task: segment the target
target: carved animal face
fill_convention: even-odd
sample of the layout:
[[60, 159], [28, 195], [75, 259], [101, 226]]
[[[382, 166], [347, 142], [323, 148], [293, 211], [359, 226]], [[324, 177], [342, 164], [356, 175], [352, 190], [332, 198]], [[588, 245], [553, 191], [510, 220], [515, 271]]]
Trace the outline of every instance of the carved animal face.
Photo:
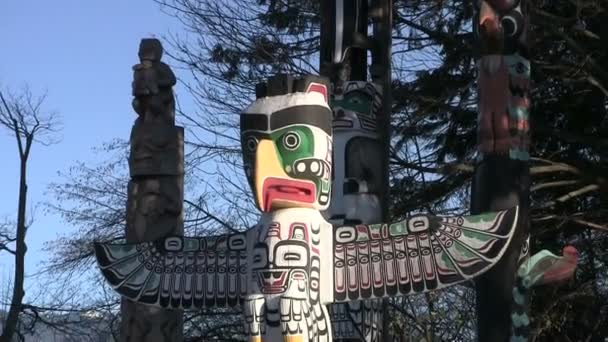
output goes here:
[[[341, 157], [334, 160], [333, 178], [334, 186], [332, 193], [332, 206], [327, 210], [328, 218], [334, 223], [343, 223], [345, 219], [358, 219], [364, 222], [374, 222], [378, 220], [377, 215], [368, 215], [363, 213], [360, 207], [352, 206], [353, 202], [365, 202], [367, 208], [372, 203], [378, 203], [377, 197], [383, 182], [382, 169], [383, 148], [377, 128], [377, 117], [382, 104], [380, 88], [374, 84], [358, 81], [353, 81], [346, 83], [332, 95], [331, 104], [334, 117], [332, 122], [334, 133], [333, 139], [335, 155]], [[373, 211], [379, 212], [376, 207]]]
[[330, 202], [332, 141], [331, 134], [331, 113], [323, 95], [316, 92], [310, 93], [296, 93], [259, 99], [241, 114], [241, 140], [245, 172], [250, 185], [254, 193], [257, 206], [265, 213], [279, 208], [304, 207], [325, 210]]
[[280, 223], [274, 221], [266, 229], [261, 231], [258, 241], [253, 250], [252, 270], [257, 278], [257, 282], [261, 293], [266, 294], [283, 294], [289, 290], [289, 294], [303, 300], [307, 299], [309, 278], [311, 263], [311, 255], [309, 233], [306, 224], [293, 222], [290, 226], [282, 228]]
[[527, 35], [526, 31], [527, 21], [527, 16], [525, 4], [525, 0], [475, 0], [476, 19], [475, 31], [481, 37], [481, 55], [507, 54], [512, 54], [526, 49], [526, 43]]

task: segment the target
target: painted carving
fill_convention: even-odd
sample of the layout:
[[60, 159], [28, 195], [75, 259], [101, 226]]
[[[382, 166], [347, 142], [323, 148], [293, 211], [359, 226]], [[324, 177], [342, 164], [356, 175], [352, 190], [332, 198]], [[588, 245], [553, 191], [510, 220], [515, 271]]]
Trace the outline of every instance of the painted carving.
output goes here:
[[530, 319], [528, 315], [528, 309], [531, 289], [536, 286], [564, 281], [573, 277], [576, 267], [578, 259], [578, 252], [573, 246], [566, 246], [563, 250], [563, 257], [557, 256], [546, 250], [542, 250], [522, 263], [517, 272], [517, 276], [515, 285], [513, 289], [513, 306], [511, 316], [511, 342], [521, 342], [528, 341], [530, 334]]
[[529, 160], [529, 117], [530, 65], [527, 41], [527, 29], [528, 23], [527, 8], [524, 0], [475, 0], [477, 18], [475, 28], [478, 36], [480, 53], [478, 78], [479, 100], [479, 111], [478, 142], [480, 155], [489, 154], [507, 154], [511, 159], [522, 160]]
[[471, 194], [471, 213], [494, 211], [518, 205], [521, 209], [521, 219], [516, 231], [513, 246], [506, 251], [502, 265], [485, 274], [477, 280], [477, 291], [478, 340], [483, 341], [507, 340], [510, 334], [511, 341], [527, 341], [530, 328], [530, 322], [527, 315], [530, 288], [535, 285], [571, 277], [576, 266], [576, 250], [569, 246], [565, 248], [563, 257], [558, 257], [545, 250], [529, 257], [529, 214], [530, 206], [529, 193], [530, 179], [528, 162], [530, 141], [529, 118], [530, 67], [527, 34], [529, 22], [528, 8], [525, 0], [475, 0], [476, 13], [474, 25], [479, 44], [478, 77], [478, 141], [479, 163], [476, 167]]
[[356, 81], [351, 81], [343, 84], [331, 97], [331, 106], [333, 111], [334, 155], [337, 159], [334, 163], [333, 183], [336, 190], [332, 192], [331, 206], [326, 213], [330, 222], [337, 224], [356, 221], [356, 223], [370, 223], [381, 222], [380, 193], [383, 183], [382, 166], [382, 145], [377, 126], [377, 113], [381, 106], [382, 99], [379, 87], [373, 83]]
[[[379, 86], [374, 83], [358, 81], [336, 83], [329, 99], [333, 114], [332, 124], [333, 128], [334, 158], [333, 187], [331, 204], [325, 215], [334, 226], [338, 227], [347, 224], [366, 224], [382, 222], [381, 191], [383, 184], [383, 173], [382, 142], [377, 125], [379, 112], [382, 106], [382, 98]], [[362, 339], [368, 342], [380, 341], [382, 334], [382, 321], [383, 309], [381, 300], [368, 300], [364, 302], [354, 301], [330, 305], [333, 328], [334, 339]]]
[[270, 88], [242, 113], [241, 120], [241, 137], [246, 175], [262, 215], [258, 224], [247, 232], [216, 237], [192, 238], [173, 236], [154, 241], [128, 244], [95, 244], [95, 252], [103, 275], [118, 293], [132, 301], [165, 308], [188, 309], [242, 305], [246, 332], [252, 341], [332, 341], [332, 333], [326, 304], [427, 292], [469, 280], [485, 272], [499, 260], [509, 244], [518, 215], [518, 208], [468, 217], [439, 217], [420, 215], [395, 223], [345, 225], [334, 228], [320, 213], [328, 207], [331, 194], [332, 147], [331, 112], [327, 104], [327, 85], [317, 82], [295, 82], [281, 93]]

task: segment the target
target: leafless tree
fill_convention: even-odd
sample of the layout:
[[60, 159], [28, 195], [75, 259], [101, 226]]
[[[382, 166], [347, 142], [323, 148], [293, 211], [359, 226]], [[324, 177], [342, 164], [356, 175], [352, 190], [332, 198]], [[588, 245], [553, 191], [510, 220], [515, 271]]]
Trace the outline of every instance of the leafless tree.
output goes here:
[[7, 228], [5, 233], [0, 231], [0, 249], [14, 255], [14, 268], [12, 297], [10, 303], [9, 310], [3, 325], [3, 330], [0, 338], [0, 342], [10, 342], [15, 334], [19, 321], [19, 316], [23, 309], [25, 266], [25, 257], [27, 249], [26, 240], [26, 233], [33, 220], [26, 217], [27, 191], [27, 165], [33, 144], [49, 145], [57, 142], [57, 134], [59, 127], [58, 116], [54, 113], [45, 111], [42, 106], [47, 95], [35, 96], [29, 88], [26, 87], [16, 95], [9, 92], [0, 91], [0, 127], [6, 129], [8, 133], [14, 137], [17, 145], [19, 158], [19, 182], [17, 220], [14, 229]]

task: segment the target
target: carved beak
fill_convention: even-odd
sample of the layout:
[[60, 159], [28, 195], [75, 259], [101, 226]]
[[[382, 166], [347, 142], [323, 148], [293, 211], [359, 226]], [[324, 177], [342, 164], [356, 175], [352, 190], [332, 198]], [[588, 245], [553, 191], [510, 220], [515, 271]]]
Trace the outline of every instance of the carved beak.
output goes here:
[[500, 54], [503, 47], [503, 35], [499, 17], [496, 12], [486, 1], [482, 1], [481, 4], [479, 16], [479, 29], [484, 51], [481, 52], [484, 54]]
[[267, 178], [272, 177], [289, 178], [289, 177], [282, 168], [279, 159], [278, 153], [273, 143], [267, 139], [261, 139], [257, 147], [255, 166], [255, 173], [256, 197], [259, 207], [264, 211], [269, 211], [270, 207], [270, 203], [265, 203], [264, 188], [264, 182]]
[[273, 142], [267, 139], [262, 139], [258, 144], [257, 149], [255, 167], [255, 175], [256, 197], [259, 208], [264, 212], [269, 212], [274, 207], [311, 207], [315, 201], [316, 188], [314, 182], [295, 179], [289, 176], [282, 167], [278, 153]]

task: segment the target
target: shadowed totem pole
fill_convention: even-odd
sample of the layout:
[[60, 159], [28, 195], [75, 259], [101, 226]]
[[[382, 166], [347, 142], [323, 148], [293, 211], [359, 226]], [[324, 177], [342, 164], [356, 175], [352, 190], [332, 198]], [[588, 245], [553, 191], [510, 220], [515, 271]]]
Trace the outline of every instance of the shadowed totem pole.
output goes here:
[[[330, 104], [333, 114], [334, 164], [332, 198], [330, 207], [324, 214], [334, 226], [379, 223], [388, 220], [388, 156], [391, 103], [390, 95], [391, 85], [390, 59], [392, 36], [391, 0], [356, 1], [333, 0], [321, 2], [321, 39], [320, 64], [321, 74], [329, 78], [332, 90]], [[381, 300], [369, 300], [330, 305], [334, 339], [343, 341], [352, 340], [370, 342], [388, 340], [388, 330], [384, 326], [389, 320], [384, 318], [385, 303]], [[368, 69], [368, 50], [371, 54], [371, 65]], [[373, 31], [368, 34], [368, 27], [370, 23]]]
[[[140, 63], [134, 66], [133, 95], [133, 107], [138, 116], [133, 126], [130, 139], [131, 149], [129, 158], [130, 180], [128, 186], [126, 241], [132, 244], [150, 242], [170, 236], [183, 235], [182, 215], [184, 162], [183, 145], [183, 128], [175, 125], [174, 97], [172, 88], [176, 83], [176, 79], [169, 66], [161, 61], [163, 49], [158, 39], [142, 39], [139, 51]], [[182, 340], [182, 311], [145, 305], [123, 298], [121, 306], [121, 341], [138, 342], [174, 342]]]
[[473, 26], [476, 34], [478, 54], [478, 157], [471, 192], [471, 214], [477, 214], [489, 211], [496, 211], [519, 206], [521, 211], [513, 242], [495, 268], [478, 278], [476, 285], [478, 328], [478, 341], [492, 341], [527, 341], [530, 323], [528, 304], [529, 291], [532, 286], [558, 281], [571, 277], [576, 267], [577, 251], [572, 247], [566, 246], [563, 257], [558, 257], [547, 251], [542, 251], [529, 258], [530, 193], [529, 152], [530, 140], [529, 117], [530, 102], [529, 98], [531, 73], [528, 40], [528, 31], [529, 18], [526, 0], [473, 0], [476, 13]]
[[[95, 254], [102, 273], [111, 286], [128, 301], [148, 305], [147, 310], [242, 307], [246, 336], [254, 342], [299, 341], [333, 341], [327, 304], [361, 300], [378, 299], [422, 293], [447, 287], [475, 278], [495, 265], [511, 242], [519, 213], [518, 208], [472, 216], [444, 217], [417, 215], [398, 222], [333, 226], [320, 213], [330, 205], [332, 173], [332, 113], [329, 106], [328, 82], [323, 77], [309, 76], [296, 79], [280, 74], [256, 88], [257, 100], [243, 111], [240, 119], [241, 145], [245, 175], [261, 214], [258, 224], [242, 233], [208, 237], [159, 236], [156, 241], [95, 244]], [[176, 226], [174, 220], [157, 221], [163, 230]]]

